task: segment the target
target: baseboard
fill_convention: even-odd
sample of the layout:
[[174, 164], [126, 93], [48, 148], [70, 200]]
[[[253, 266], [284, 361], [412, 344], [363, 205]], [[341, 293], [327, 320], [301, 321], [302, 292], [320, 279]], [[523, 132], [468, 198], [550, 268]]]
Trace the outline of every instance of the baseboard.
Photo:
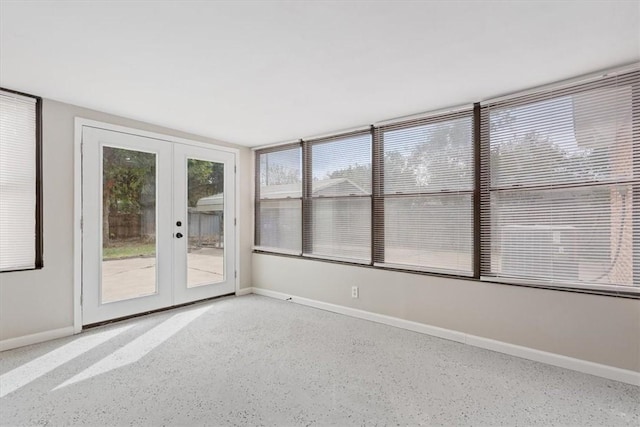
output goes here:
[[238, 289], [235, 294], [237, 296], [247, 295], [248, 294], [253, 293], [253, 288], [240, 288], [242, 289]]
[[242, 289], [242, 291], [250, 289], [250, 293], [285, 300], [312, 307], [405, 329], [478, 347], [530, 360], [630, 384], [640, 386], [640, 372], [632, 371], [561, 355], [468, 334], [385, 315], [286, 294], [279, 292], [255, 287]]
[[74, 335], [74, 329], [73, 325], [68, 327], [46, 331], [4, 340], [0, 341], [0, 351], [4, 351], [29, 345], [64, 337]]

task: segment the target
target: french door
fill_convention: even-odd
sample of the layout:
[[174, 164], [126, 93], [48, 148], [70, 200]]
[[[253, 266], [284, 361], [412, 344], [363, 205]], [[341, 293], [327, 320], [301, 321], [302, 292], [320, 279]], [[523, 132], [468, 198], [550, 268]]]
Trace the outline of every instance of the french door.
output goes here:
[[84, 126], [82, 134], [82, 321], [85, 325], [230, 293], [235, 291], [235, 157], [233, 153], [114, 131]]

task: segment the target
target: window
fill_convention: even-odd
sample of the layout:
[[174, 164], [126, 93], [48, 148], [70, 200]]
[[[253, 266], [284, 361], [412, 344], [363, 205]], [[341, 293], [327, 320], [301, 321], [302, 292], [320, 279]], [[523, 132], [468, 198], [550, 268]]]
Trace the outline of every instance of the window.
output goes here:
[[9, 271], [42, 268], [40, 194], [40, 99], [2, 89], [0, 93], [0, 271]]
[[394, 269], [556, 289], [562, 288], [615, 295], [640, 296], [640, 65], [617, 71], [504, 97], [453, 110], [371, 126], [369, 130], [347, 133], [287, 146], [257, 150], [256, 249], [389, 269]]
[[307, 222], [309, 226], [305, 228], [305, 254], [321, 257], [344, 259], [367, 264], [371, 262], [371, 205], [372, 183], [372, 149], [371, 133], [366, 132], [309, 143], [310, 155], [311, 187], [305, 197], [305, 207], [309, 219]]
[[640, 136], [640, 73], [636, 71], [582, 84], [485, 104], [482, 108], [483, 165], [488, 168], [483, 174], [483, 275], [508, 281], [513, 280], [594, 288], [627, 287], [638, 285], [638, 217], [640, 213], [639, 194]]
[[384, 264], [398, 267], [473, 276], [473, 228], [474, 156], [472, 111], [468, 110], [460, 113], [380, 127], [383, 177], [380, 181], [381, 202], [376, 213], [384, 217], [384, 228], [376, 234], [376, 245], [384, 248]]
[[302, 251], [302, 187], [301, 148], [299, 144], [295, 146], [281, 147], [271, 151], [262, 151], [256, 154], [256, 213], [255, 242], [258, 247], [278, 252], [287, 252], [300, 255]]

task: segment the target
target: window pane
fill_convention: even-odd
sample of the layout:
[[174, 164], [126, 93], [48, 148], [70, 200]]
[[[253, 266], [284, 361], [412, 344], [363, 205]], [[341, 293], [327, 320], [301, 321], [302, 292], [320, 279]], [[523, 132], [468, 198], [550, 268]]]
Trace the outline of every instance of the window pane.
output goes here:
[[371, 137], [369, 133], [353, 136], [322, 143], [316, 143], [312, 145], [313, 196], [343, 196], [371, 194]]
[[493, 276], [537, 280], [561, 284], [634, 286], [634, 228], [638, 213], [638, 200], [631, 200], [638, 181], [634, 174], [634, 158], [638, 158], [633, 139], [639, 125], [634, 113], [633, 85], [638, 83], [640, 72], [634, 71], [573, 87], [564, 87], [544, 93], [528, 95], [485, 107], [482, 114], [484, 134], [489, 139], [484, 161], [490, 163], [489, 173], [483, 176], [484, 189], [482, 233], [488, 246], [483, 248], [483, 272]]
[[342, 258], [349, 258], [366, 261], [370, 261], [371, 255], [371, 199], [366, 197], [358, 198], [320, 199], [312, 199], [312, 254]]
[[293, 199], [291, 200], [281, 200], [261, 201], [259, 205], [259, 224], [257, 224], [259, 231], [257, 245], [263, 247], [274, 248], [292, 251], [301, 252], [302, 241], [301, 220], [301, 199]]
[[384, 240], [385, 254], [384, 263], [423, 267], [433, 270], [447, 270], [463, 274], [473, 274], [473, 208], [471, 195], [436, 195], [434, 196], [419, 196], [387, 198], [384, 202], [385, 214]]
[[156, 154], [104, 146], [103, 150], [102, 237], [102, 259], [101, 302], [106, 303], [139, 297], [155, 293], [157, 289], [156, 266]]
[[187, 222], [188, 238], [187, 271], [187, 287], [190, 288], [224, 281], [224, 164], [215, 162], [195, 159], [187, 159], [188, 181], [188, 218]]
[[632, 99], [631, 86], [598, 89], [520, 106], [494, 109], [490, 114], [491, 186], [499, 188], [532, 185], [553, 185], [574, 183], [630, 180], [633, 176]]
[[35, 268], [36, 192], [36, 100], [0, 92], [0, 270], [12, 270]]
[[447, 190], [472, 190], [474, 184], [472, 117], [464, 117], [458, 119], [388, 131], [383, 131], [384, 161], [384, 194], [428, 192]]
[[633, 205], [631, 184], [556, 190], [508, 191], [494, 193], [491, 198], [492, 209], [492, 271], [499, 276], [537, 279], [575, 283], [633, 285], [633, 245], [632, 219]]
[[276, 198], [297, 198], [302, 197], [301, 149], [300, 147], [261, 154], [259, 154], [260, 188], [259, 190], [261, 199]]

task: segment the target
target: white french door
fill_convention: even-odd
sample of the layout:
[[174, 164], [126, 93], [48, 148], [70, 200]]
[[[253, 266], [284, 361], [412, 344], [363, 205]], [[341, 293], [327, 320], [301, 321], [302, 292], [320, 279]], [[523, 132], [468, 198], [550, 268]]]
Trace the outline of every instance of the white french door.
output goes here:
[[90, 324], [207, 298], [233, 293], [235, 288], [235, 155], [229, 152], [92, 127], [83, 126], [82, 138], [82, 324]]
[[231, 153], [180, 144], [175, 144], [173, 156], [173, 175], [174, 197], [173, 203], [174, 233], [174, 305], [235, 292], [235, 251], [234, 247], [235, 217], [234, 211], [235, 201], [235, 156]]

